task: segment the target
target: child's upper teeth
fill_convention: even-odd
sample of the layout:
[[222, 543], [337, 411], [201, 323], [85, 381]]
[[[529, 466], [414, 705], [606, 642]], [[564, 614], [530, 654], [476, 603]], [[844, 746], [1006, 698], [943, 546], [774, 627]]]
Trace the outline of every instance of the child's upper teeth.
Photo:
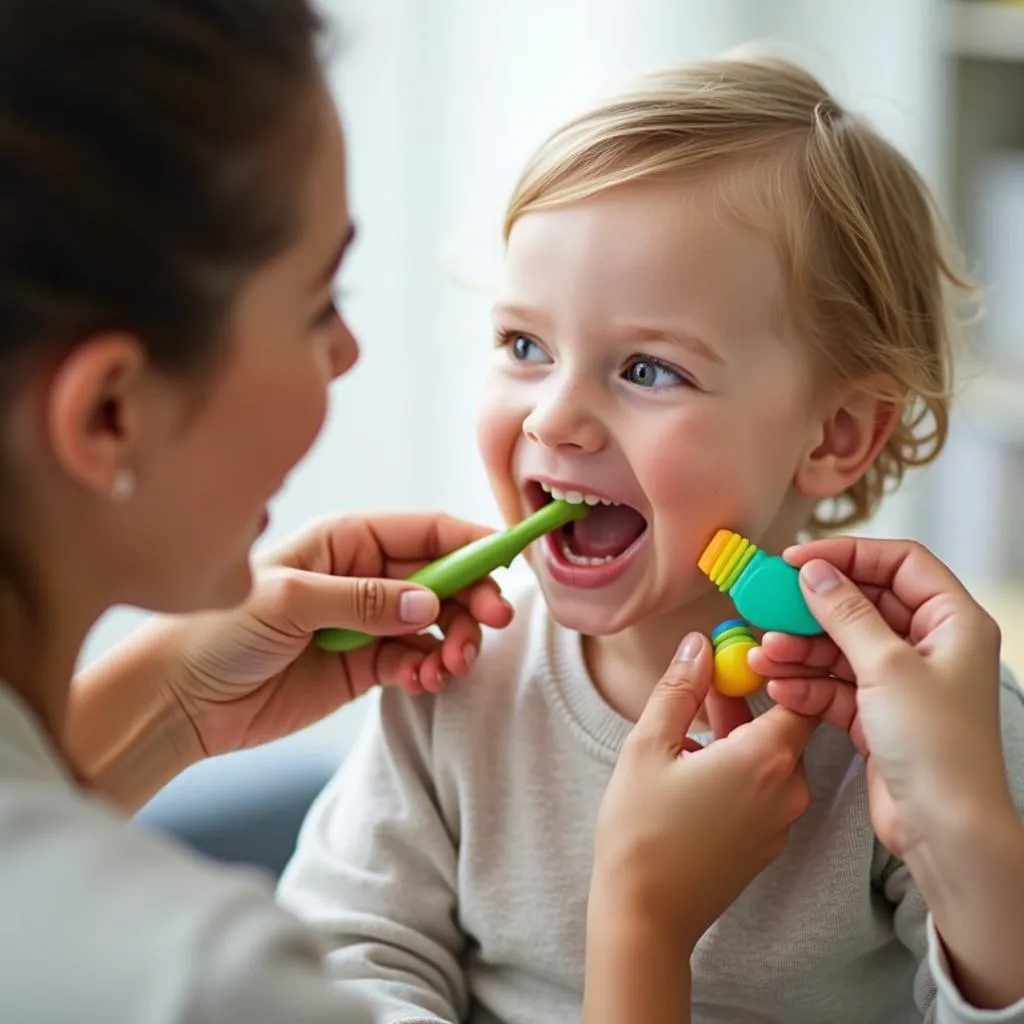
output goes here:
[[586, 504], [590, 506], [601, 505], [611, 506], [619, 504], [603, 496], [571, 490], [567, 491], [541, 483], [541, 487], [544, 492], [551, 494], [555, 500], [563, 500], [571, 504]]

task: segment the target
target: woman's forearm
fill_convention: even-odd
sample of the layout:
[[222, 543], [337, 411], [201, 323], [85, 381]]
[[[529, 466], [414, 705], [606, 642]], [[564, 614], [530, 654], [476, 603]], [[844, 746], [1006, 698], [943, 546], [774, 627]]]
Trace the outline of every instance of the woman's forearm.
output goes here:
[[175, 662], [168, 629], [158, 623], [144, 627], [104, 657], [86, 668], [77, 676], [72, 687], [65, 742], [67, 753], [80, 775], [130, 813], [141, 806], [170, 780], [203, 755], [195, 730], [166, 681]]
[[931, 911], [954, 977], [962, 996], [979, 1009], [1001, 1009], [1024, 998], [1024, 974], [1021, 970], [1021, 952], [1024, 948], [1024, 828], [1011, 808], [1000, 814], [978, 813], [978, 820], [952, 831], [939, 842], [923, 844], [919, 850], [908, 853], [906, 863]]
[[585, 979], [582, 1024], [686, 1024], [690, 1023], [691, 987], [690, 950], [672, 941], [637, 916], [615, 911], [601, 911], [592, 903], [588, 924]]

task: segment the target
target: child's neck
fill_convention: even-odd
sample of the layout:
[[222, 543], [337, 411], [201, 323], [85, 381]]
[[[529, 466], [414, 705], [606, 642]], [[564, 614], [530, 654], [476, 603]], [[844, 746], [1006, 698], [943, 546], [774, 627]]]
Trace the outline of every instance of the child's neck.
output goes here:
[[[595, 685], [607, 703], [619, 713], [633, 722], [637, 720], [653, 689], [668, 667], [683, 637], [694, 630], [708, 636], [714, 627], [724, 620], [735, 616], [735, 610], [728, 598], [721, 594], [714, 592], [678, 612], [655, 618], [648, 618], [619, 633], [608, 636], [584, 637], [584, 651], [589, 672]], [[707, 723], [698, 721], [696, 725], [700, 726]]]

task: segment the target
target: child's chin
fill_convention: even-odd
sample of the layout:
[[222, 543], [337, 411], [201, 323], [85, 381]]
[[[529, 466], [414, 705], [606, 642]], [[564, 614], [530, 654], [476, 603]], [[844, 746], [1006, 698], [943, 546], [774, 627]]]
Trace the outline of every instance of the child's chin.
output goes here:
[[630, 614], [618, 603], [606, 603], [595, 597], [592, 592], [580, 591], [579, 595], [566, 596], [552, 593], [550, 588], [545, 587], [545, 599], [553, 619], [563, 628], [589, 636], [609, 636], [628, 628], [636, 622], [636, 616]]

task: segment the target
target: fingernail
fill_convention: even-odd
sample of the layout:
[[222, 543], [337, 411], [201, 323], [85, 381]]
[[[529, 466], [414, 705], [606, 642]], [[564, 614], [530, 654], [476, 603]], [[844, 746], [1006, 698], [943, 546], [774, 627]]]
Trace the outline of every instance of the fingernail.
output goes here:
[[477, 647], [471, 644], [466, 644], [463, 649], [463, 655], [467, 667], [472, 667], [478, 655]]
[[805, 565], [801, 570], [801, 575], [810, 590], [815, 593], [822, 594], [832, 589], [839, 584], [840, 580], [838, 573], [830, 564], [822, 560], [813, 560]]
[[677, 651], [676, 660], [684, 662], [695, 660], [701, 652], [703, 644], [703, 638], [701, 634], [697, 633], [692, 633], [685, 638]]
[[435, 614], [437, 603], [435, 596], [427, 590], [409, 590], [402, 593], [399, 600], [399, 614], [402, 621], [411, 624], [430, 624]]

